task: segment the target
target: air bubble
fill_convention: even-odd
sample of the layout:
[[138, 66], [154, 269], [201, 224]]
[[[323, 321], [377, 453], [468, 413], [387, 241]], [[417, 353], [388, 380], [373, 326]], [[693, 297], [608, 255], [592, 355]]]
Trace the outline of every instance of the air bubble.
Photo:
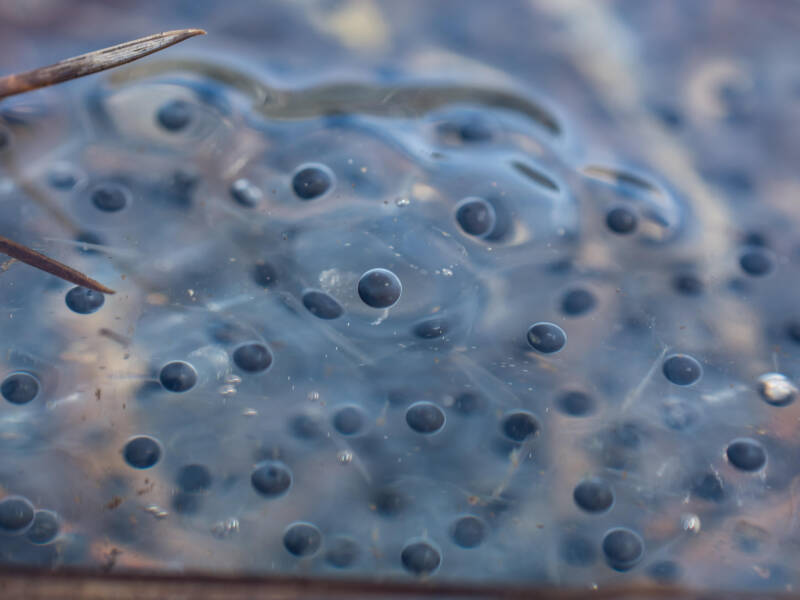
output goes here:
[[252, 208], [257, 206], [263, 201], [263, 192], [254, 184], [245, 178], [235, 180], [231, 185], [230, 190], [231, 197], [239, 204], [247, 208]]
[[758, 390], [761, 397], [765, 402], [774, 406], [785, 406], [792, 403], [798, 396], [798, 389], [785, 375], [778, 373], [768, 373], [758, 377]]

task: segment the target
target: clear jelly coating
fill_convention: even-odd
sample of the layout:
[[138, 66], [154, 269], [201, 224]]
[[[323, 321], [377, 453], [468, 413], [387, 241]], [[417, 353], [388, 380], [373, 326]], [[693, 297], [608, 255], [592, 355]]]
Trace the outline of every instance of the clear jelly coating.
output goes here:
[[9, 0], [0, 2], [0, 73], [14, 73], [172, 26], [200, 26], [210, 32], [128, 66], [0, 101], [0, 234], [58, 260], [116, 290], [104, 295], [0, 256], [0, 563], [4, 568], [279, 576], [435, 584], [570, 587], [588, 596], [612, 588], [676, 585], [702, 595], [795, 593], [800, 587], [800, 216], [797, 170], [800, 163], [800, 13], [791, 2], [645, 2], [310, 0], [303, 2], [98, 2]]

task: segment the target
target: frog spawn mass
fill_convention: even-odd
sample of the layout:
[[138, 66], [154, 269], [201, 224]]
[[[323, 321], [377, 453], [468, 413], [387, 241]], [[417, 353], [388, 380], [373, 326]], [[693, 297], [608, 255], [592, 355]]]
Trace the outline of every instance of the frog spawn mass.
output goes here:
[[[797, 466], [771, 456], [787, 451], [775, 428], [797, 409], [792, 373], [774, 373], [765, 332], [752, 330], [751, 346], [726, 345], [724, 322], [745, 294], [728, 280], [772, 290], [781, 264], [764, 248], [746, 246], [725, 259], [727, 280], [703, 280], [704, 256], [692, 256], [691, 231], [704, 227], [688, 200], [647, 173], [580, 164], [567, 150], [560, 125], [501, 107], [446, 102], [413, 118], [344, 112], [289, 121], [263, 116], [235, 91], [189, 72], [111, 87], [92, 87], [64, 111], [67, 123], [90, 122], [72, 145], [26, 162], [25, 173], [51, 193], [56, 210], [19, 209], [20, 190], [3, 191], [3, 220], [16, 223], [21, 235], [57, 238], [56, 253], [118, 289], [113, 297], [69, 286], [39, 273], [15, 268], [3, 275], [3, 304], [16, 316], [4, 322], [0, 485], [0, 557], [5, 563], [142, 568], [164, 567], [269, 573], [334, 573], [580, 584], [640, 574], [656, 582], [726, 579], [726, 571], [698, 572], [690, 557], [703, 551], [697, 527], [717, 540], [731, 539], [730, 513], [743, 523], [786, 502]], [[776, 566], [792, 556], [779, 532], [763, 530], [759, 543]], [[30, 158], [38, 142], [15, 135], [8, 151]], [[724, 310], [709, 313], [696, 298], [715, 294]], [[800, 336], [787, 330], [786, 351], [798, 356]], [[751, 559], [733, 552], [729, 568]]]

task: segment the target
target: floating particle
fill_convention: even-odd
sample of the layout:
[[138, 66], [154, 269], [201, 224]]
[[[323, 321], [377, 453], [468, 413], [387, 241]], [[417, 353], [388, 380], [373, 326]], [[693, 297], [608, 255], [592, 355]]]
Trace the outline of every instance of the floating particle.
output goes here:
[[688, 513], [681, 516], [681, 528], [686, 532], [695, 534], [700, 532], [701, 528], [701, 521], [699, 516], [692, 513]]
[[167, 517], [169, 513], [157, 505], [147, 505], [143, 510], [153, 516], [157, 519], [163, 519]]
[[232, 517], [218, 522], [211, 526], [211, 532], [213, 536], [219, 539], [224, 539], [229, 537], [234, 534], [239, 532], [240, 524], [238, 519]]

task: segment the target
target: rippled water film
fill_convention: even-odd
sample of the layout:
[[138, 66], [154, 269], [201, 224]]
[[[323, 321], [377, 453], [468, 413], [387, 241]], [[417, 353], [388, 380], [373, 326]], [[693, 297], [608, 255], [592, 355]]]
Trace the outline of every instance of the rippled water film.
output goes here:
[[22, 0], [0, 3], [0, 70], [11, 73], [155, 31], [202, 26], [209, 34], [137, 64], [0, 102], [0, 233], [45, 253], [116, 289], [114, 296], [75, 287], [10, 259], [0, 265], [0, 559], [4, 565], [123, 571], [238, 573], [591, 587], [644, 584], [746, 590], [793, 590], [800, 580], [800, 439], [800, 237], [798, 7], [788, 2], [404, 1], [108, 3]]

